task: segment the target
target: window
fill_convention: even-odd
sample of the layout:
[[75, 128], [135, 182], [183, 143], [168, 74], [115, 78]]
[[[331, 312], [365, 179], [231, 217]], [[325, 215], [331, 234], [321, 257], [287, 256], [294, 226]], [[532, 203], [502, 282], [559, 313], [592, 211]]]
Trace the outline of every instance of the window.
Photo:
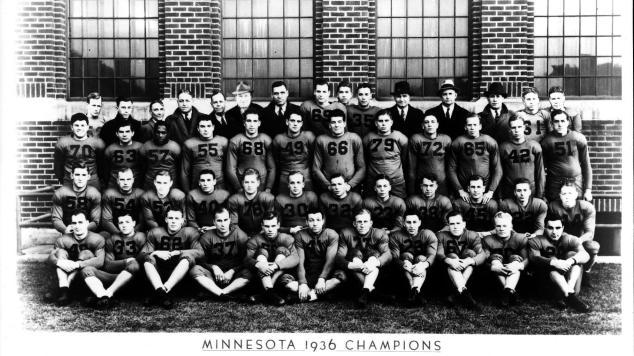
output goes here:
[[103, 97], [111, 99], [120, 96], [130, 96], [136, 99], [148, 99], [159, 95], [158, 46], [158, 0], [70, 0], [69, 17], [69, 98], [84, 98], [88, 92], [99, 91]]
[[377, 0], [377, 97], [388, 97], [396, 81], [408, 80], [414, 96], [435, 96], [440, 82], [444, 79], [454, 79], [457, 86], [461, 88], [462, 93], [468, 93], [468, 64], [469, 42], [468, 34], [469, 12], [469, 0]]
[[622, 63], [620, 30], [625, 26], [621, 22], [621, 16], [614, 13], [613, 0], [535, 0], [535, 38], [534, 42], [535, 64], [535, 85], [541, 93], [547, 93], [548, 88], [556, 85], [563, 87], [567, 95], [580, 96], [621, 96], [621, 67]]
[[313, 62], [313, 2], [309, 0], [222, 0], [223, 21], [222, 31], [223, 35], [223, 87], [228, 96], [235, 89], [238, 81], [243, 80], [251, 83], [254, 97], [270, 97], [270, 85], [277, 80], [284, 80], [287, 84], [291, 97], [308, 97], [312, 96]]

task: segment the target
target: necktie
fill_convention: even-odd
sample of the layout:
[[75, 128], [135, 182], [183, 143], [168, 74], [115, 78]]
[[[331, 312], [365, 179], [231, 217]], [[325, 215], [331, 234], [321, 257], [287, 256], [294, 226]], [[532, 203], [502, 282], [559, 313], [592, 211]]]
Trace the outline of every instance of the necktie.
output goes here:
[[282, 118], [284, 117], [284, 113], [283, 108], [280, 107], [278, 111], [278, 117]]
[[499, 119], [500, 115], [499, 111], [498, 109], [494, 109], [495, 113], [495, 119]]
[[446, 113], [445, 119], [446, 117], [446, 120], [450, 120], [451, 119], [450, 110], [448, 107]]
[[402, 120], [405, 121], [406, 119], [405, 110], [403, 109], [401, 109], [401, 113], [400, 115]]
[[221, 115], [220, 118], [220, 122], [222, 125], [226, 125], [226, 121], [224, 115]]

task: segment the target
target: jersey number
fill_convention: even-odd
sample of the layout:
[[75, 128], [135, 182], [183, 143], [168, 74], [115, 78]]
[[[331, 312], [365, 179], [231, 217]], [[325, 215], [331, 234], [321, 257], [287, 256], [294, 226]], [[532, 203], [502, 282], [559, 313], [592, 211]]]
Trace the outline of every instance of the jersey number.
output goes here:
[[160, 245], [159, 246], [160, 250], [172, 251], [175, 250], [181, 250], [182, 248], [182, 240], [180, 237], [176, 237], [172, 239], [166, 236], [162, 236], [160, 241]]
[[72, 155], [75, 159], [81, 148], [81, 155], [84, 157], [89, 157], [94, 156], [94, 151], [92, 147], [88, 145], [70, 145], [71, 156]]
[[305, 217], [308, 209], [307, 205], [302, 203], [303, 204], [298, 204], [296, 207], [292, 204], [288, 204], [284, 205], [283, 210], [283, 216], [286, 217], [292, 217], [296, 216]]
[[198, 150], [198, 157], [204, 157], [208, 155], [211, 156], [217, 156], [218, 154], [217, 143], [208, 143], [206, 144], [200, 144], [197, 146]]
[[527, 149], [521, 149], [519, 150], [512, 150], [509, 155], [509, 158], [512, 163], [526, 163], [530, 161], [529, 157], [531, 152]]
[[327, 146], [327, 153], [331, 156], [340, 155], [344, 155], [348, 153], [348, 142], [346, 141], [342, 141], [337, 144], [337, 142], [329, 142]]
[[125, 242], [121, 240], [118, 240], [114, 242], [114, 250], [116, 255], [122, 255], [125, 250], [126, 255], [131, 256], [132, 256], [136, 255], [138, 250], [135, 241], [130, 240], [130, 241]]
[[423, 142], [422, 145], [423, 146], [422, 155], [428, 155], [429, 151], [432, 146], [434, 147], [432, 154], [432, 156], [443, 156], [444, 152], [441, 152], [442, 148], [442, 143], [440, 142], [429, 142]]
[[126, 150], [125, 152], [122, 150], [116, 150], [114, 151], [113, 152], [113, 159], [114, 163], [118, 163], [119, 164], [124, 162], [135, 162], [136, 160], [136, 150]]
[[484, 154], [485, 150], [485, 143], [483, 142], [476, 142], [475, 144], [471, 142], [468, 142], [464, 143], [463, 148], [465, 154], [470, 156], [474, 154], [475, 152], [475, 154], [480, 156]]
[[303, 142], [299, 141], [294, 141], [296, 142], [288, 142], [286, 146], [283, 149], [283, 151], [289, 154], [293, 154], [298, 155], [304, 153], [304, 146]]
[[169, 150], [150, 150], [149, 149], [148, 154], [149, 157], [152, 162], [165, 161], [169, 153]]
[[554, 153], [557, 155], [562, 156], [566, 155], [571, 156], [573, 155], [571, 142], [569, 141], [565, 141], [567, 142], [555, 142], [554, 145]]
[[246, 141], [242, 143], [242, 150], [243, 154], [250, 155], [253, 151], [255, 155], [263, 155], [264, 153], [264, 143], [262, 142], [254, 142]]
[[382, 142], [384, 142], [385, 150], [386, 152], [390, 152], [394, 151], [395, 144], [395, 140], [391, 138], [386, 138], [385, 140], [378, 138], [380, 139], [372, 139], [370, 143], [370, 151], [373, 152], [377, 152], [379, 147]]

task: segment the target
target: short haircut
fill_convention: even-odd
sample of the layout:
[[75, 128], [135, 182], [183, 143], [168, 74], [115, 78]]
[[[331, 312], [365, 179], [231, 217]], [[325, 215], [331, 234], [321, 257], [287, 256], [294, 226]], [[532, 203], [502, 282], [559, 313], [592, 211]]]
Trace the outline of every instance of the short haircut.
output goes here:
[[320, 85], [324, 85], [328, 86], [328, 81], [320, 78], [321, 79], [315, 79], [313, 83], [313, 89], [315, 89]]
[[177, 207], [169, 207], [166, 212], [165, 216], [167, 217], [168, 213], [173, 211], [178, 212], [181, 214], [181, 217], [184, 217], [185, 214], [184, 214], [183, 210], [182, 210]]
[[368, 88], [372, 94], [373, 90], [369, 83], [366, 82], [359, 84], [357, 87], [356, 93], [358, 94], [359, 90], [361, 89]]
[[482, 123], [482, 119], [481, 119], [480, 115], [479, 115], [475, 113], [470, 113], [465, 119], [465, 126], [466, 124], [468, 119], [471, 118], [477, 118], [479, 123], [481, 124]]
[[469, 184], [473, 181], [478, 181], [478, 180], [482, 182], [484, 186], [485, 182], [485, 181], [483, 177], [479, 175], [475, 174], [470, 176], [469, 176], [468, 180]]
[[493, 217], [494, 220], [499, 219], [507, 220], [508, 221], [512, 223], [512, 217], [509, 213], [502, 211], [498, 211]]
[[356, 221], [357, 216], [368, 214], [366, 215], [370, 216], [371, 221], [372, 219], [372, 215], [370, 211], [366, 208], [363, 208], [359, 209], [354, 212], [353, 219], [354, 220]]
[[337, 88], [337, 92], [338, 92], [340, 88], [346, 87], [350, 89], [351, 93], [352, 91], [352, 84], [347, 80], [343, 80], [338, 84]]
[[460, 216], [464, 222], [464, 218], [461, 212], [456, 210], [451, 210], [451, 211], [447, 213], [445, 218], [447, 223], [448, 223], [450, 218], [456, 216]]
[[117, 127], [117, 131], [116, 129], [117, 132], [120, 128], [128, 126], [130, 127], [131, 131], [134, 131], [134, 128], [131, 120], [127, 119], [126, 119], [122, 121], [115, 127]]
[[313, 207], [308, 209], [306, 215], [306, 219], [310, 215], [316, 214], [320, 214], [322, 218], [323, 219], [327, 218], [326, 217], [323, 211], [321, 210], [317, 207]]
[[514, 180], [513, 184], [514, 188], [516, 188], [518, 184], [528, 184], [530, 188], [530, 180], [524, 177], [521, 177]]
[[427, 173], [429, 174], [424, 174], [421, 178], [421, 185], [424, 179], [428, 179], [429, 180], [437, 183], [438, 182], [438, 178], [436, 174], [432, 173]]
[[259, 182], [261, 179], [261, 177], [259, 171], [253, 168], [248, 168], [244, 171], [243, 176], [241, 181], [244, 182], [245, 178], [248, 176], [252, 175], [256, 176], [256, 178]]
[[215, 208], [213, 212], [213, 219], [215, 220], [219, 214], [221, 214], [225, 212], [230, 215], [229, 211], [225, 206], [221, 205]]
[[177, 98], [182, 94], [187, 94], [191, 96], [193, 99], [193, 95], [189, 89], [185, 88], [180, 88], [177, 92]]
[[215, 173], [210, 169], [203, 169], [199, 174], [199, 180], [201, 176], [205, 174], [211, 174], [215, 180], [216, 178]]
[[277, 87], [284, 86], [284, 88], [288, 90], [288, 88], [285, 82], [283, 81], [276, 81], [271, 84], [271, 89], [273, 92], [273, 89]]
[[169, 172], [170, 171], [164, 170], [160, 170], [155, 176], [154, 180], [156, 180], [157, 177], [162, 176], [166, 176], [170, 178], [171, 181], [172, 179], [172, 178]]
[[553, 93], [561, 93], [565, 95], [563, 88], [562, 88], [559, 86], [554, 86], [550, 88], [549, 88], [548, 92], [548, 96], [549, 96]]
[[243, 122], [246, 121], [247, 116], [250, 115], [256, 115], [261, 122], [260, 114], [257, 110], [253, 109], [248, 109], [244, 112], [243, 117]]
[[129, 97], [125, 96], [120, 96], [115, 99], [116, 105], [118, 107], [119, 107], [121, 102], [131, 102], [132, 104], [133, 100]]
[[212, 117], [213, 116], [207, 115], [200, 115], [198, 120], [198, 124], [203, 121], [210, 121], [213, 126], [214, 124]]
[[564, 220], [564, 218], [561, 214], [551, 211], [550, 211], [547, 215], [544, 221], [546, 223], [549, 221], [561, 221], [563, 225]]
[[212, 90], [210, 97], [210, 101], [212, 101], [213, 97], [220, 94], [221, 95], [222, 95], [224, 99], [225, 97], [225, 96], [223, 92], [217, 89], [213, 89], [215, 90]]
[[391, 186], [392, 184], [392, 183], [389, 177], [385, 174], [380, 174], [376, 176], [374, 182], [375, 180], [375, 186], [377, 181], [382, 180], [382, 179], [387, 181]]
[[527, 95], [532, 93], [537, 95], [539, 98], [539, 93], [537, 89], [538, 88], [532, 87], [527, 87], [522, 90], [522, 95], [521, 93], [522, 98], [523, 98]]
[[149, 109], [151, 112], [153, 104], [159, 104], [164, 107], [164, 104], [162, 99], [155, 99], [151, 101], [149, 105]]
[[131, 168], [129, 167], [125, 167], [123, 168], [122, 168], [118, 170], [117, 171], [117, 176], [118, 178], [119, 174], [126, 173], [129, 171], [129, 172], [133, 173]]
[[521, 115], [513, 114], [509, 116], [508, 126], [511, 127], [511, 123], [514, 121], [516, 121], [521, 120], [523, 125], [525, 122], [525, 120], [523, 116]]
[[84, 169], [88, 170], [88, 168], [85, 162], [83, 161], [78, 161], [74, 163], [73, 163], [71, 167], [71, 173], [74, 173], [76, 169]]
[[339, 173], [336, 173], [332, 175], [331, 176], [328, 180], [330, 182], [332, 182], [333, 179], [338, 178], [343, 178], [345, 182], [345, 176], [344, 178], [343, 174]]
[[86, 220], [88, 220], [88, 216], [86, 212], [84, 211], [79, 209], [75, 209], [71, 214], [71, 217], [79, 215], [83, 215]]
[[565, 187], [571, 187], [575, 189], [575, 192], [577, 189], [576, 182], [574, 178], [565, 178], [563, 181], [563, 182], [560, 187], [559, 191]]
[[164, 121], [160, 121], [156, 122], [153, 128], [153, 132], [155, 133], [157, 132], [159, 127], [163, 127], [167, 130], [169, 130], [168, 124]]
[[551, 118], [554, 120], [555, 117], [559, 115], [565, 115], [566, 119], [570, 122], [570, 117], [567, 112], [564, 111], [559, 109], [553, 109], [551, 113]]
[[405, 217], [413, 215], [417, 217], [418, 217], [418, 219], [422, 221], [422, 218], [420, 212], [417, 210], [411, 208], [406, 210], [403, 216], [403, 218], [407, 218]]
[[117, 220], [122, 217], [129, 216], [134, 222], [135, 220], [135, 219], [130, 211], [125, 210], [123, 211], [117, 215]]
[[87, 125], [88, 123], [89, 125], [89, 120], [87, 116], [85, 114], [81, 113], [76, 113], [72, 115], [70, 120], [71, 124], [71, 125], [78, 121], [85, 121]]
[[345, 122], [346, 120], [346, 115], [343, 110], [339, 109], [332, 109], [334, 110], [330, 110], [326, 111], [326, 116], [328, 117], [328, 121], [329, 121], [334, 117], [342, 117]]
[[391, 109], [380, 109], [374, 117], [374, 121], [378, 120], [379, 117], [387, 115], [392, 121], [393, 119], [392, 114], [390, 110]]
[[94, 100], [96, 99], [101, 100], [102, 98], [99, 92], [90, 92], [86, 97], [86, 102], [89, 103], [90, 103], [90, 100]]
[[262, 219], [262, 225], [264, 221], [267, 220], [277, 219], [278, 223], [280, 223], [279, 213], [272, 211], [268, 212], [265, 212]]
[[290, 177], [294, 175], [300, 175], [302, 178], [303, 183], [305, 181], [305, 177], [303, 173], [299, 170], [294, 170], [288, 173], [288, 175], [289, 181], [290, 179]]

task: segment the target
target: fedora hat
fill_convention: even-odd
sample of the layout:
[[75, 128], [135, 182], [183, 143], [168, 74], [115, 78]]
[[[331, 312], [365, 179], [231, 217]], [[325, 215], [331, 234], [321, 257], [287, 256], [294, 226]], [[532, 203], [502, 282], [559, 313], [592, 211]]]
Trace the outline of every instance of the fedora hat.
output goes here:
[[389, 94], [393, 95], [397, 95], [406, 94], [411, 95], [411, 91], [409, 83], [405, 81], [401, 81], [394, 84], [394, 91]]
[[244, 93], [250, 93], [252, 92], [252, 88], [247, 84], [243, 81], [240, 81], [237, 86], [235, 91], [232, 92], [233, 95], [236, 95]]
[[487, 97], [491, 95], [500, 95], [504, 97], [505, 99], [508, 95], [508, 94], [501, 83], [499, 82], [494, 82], [489, 85], [489, 86], [488, 90], [484, 92], [484, 96]]
[[438, 96], [441, 96], [444, 91], [447, 90], [453, 90], [457, 93], [459, 93], [459, 89], [455, 86], [454, 81], [450, 79], [445, 79], [447, 80], [442, 81], [439, 87], [439, 89], [437, 93]]

